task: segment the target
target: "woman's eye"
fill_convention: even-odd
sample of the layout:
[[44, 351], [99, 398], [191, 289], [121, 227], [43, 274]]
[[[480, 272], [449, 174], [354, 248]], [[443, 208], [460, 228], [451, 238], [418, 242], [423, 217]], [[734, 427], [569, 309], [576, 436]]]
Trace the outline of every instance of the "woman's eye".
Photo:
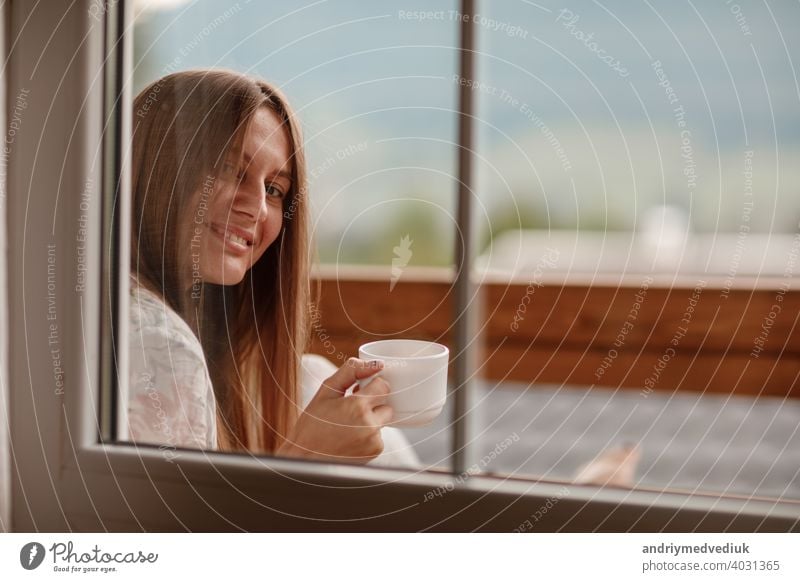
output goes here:
[[285, 193], [283, 191], [273, 184], [267, 184], [265, 188], [266, 193], [268, 197], [272, 198], [276, 198], [281, 200], [285, 197]]

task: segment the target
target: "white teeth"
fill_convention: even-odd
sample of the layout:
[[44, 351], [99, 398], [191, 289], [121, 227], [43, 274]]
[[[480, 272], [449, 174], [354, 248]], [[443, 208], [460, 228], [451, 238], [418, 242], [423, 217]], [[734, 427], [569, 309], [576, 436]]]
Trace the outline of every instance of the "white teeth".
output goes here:
[[245, 246], [251, 246], [252, 243], [243, 237], [234, 234], [221, 229], [215, 226], [211, 226], [212, 230], [223, 236], [225, 239], [236, 243]]
[[237, 243], [242, 245], [247, 246], [248, 244], [247, 240], [242, 237], [229, 233], [226, 235], [226, 239]]

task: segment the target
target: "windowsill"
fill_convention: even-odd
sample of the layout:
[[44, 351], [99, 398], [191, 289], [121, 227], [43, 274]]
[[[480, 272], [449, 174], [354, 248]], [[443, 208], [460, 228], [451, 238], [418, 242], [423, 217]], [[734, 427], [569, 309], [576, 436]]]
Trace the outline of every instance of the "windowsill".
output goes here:
[[[336, 464], [319, 461], [186, 449], [171, 463], [163, 463], [161, 453], [156, 446], [108, 445], [99, 444], [85, 449], [82, 467], [65, 467], [67, 471], [96, 471], [110, 475], [127, 476], [150, 483], [154, 480], [184, 485], [189, 481], [197, 491], [204, 485], [217, 486], [221, 478], [235, 480], [240, 486], [253, 486], [265, 492], [271, 491], [267, 481], [285, 481], [286, 487], [300, 482], [305, 486], [323, 486], [341, 490], [380, 487], [387, 485], [405, 486], [416, 492], [420, 504], [424, 502], [425, 494], [438, 488], [451, 494], [469, 491], [483, 495], [493, 492], [505, 494], [512, 498], [534, 493], [544, 498], [555, 496], [565, 486], [570, 487], [569, 500], [582, 505], [591, 501], [615, 504], [627, 503], [644, 508], [670, 510], [677, 504], [693, 507], [699, 511], [717, 510], [735, 515], [751, 513], [789, 519], [800, 502], [791, 500], [728, 495], [673, 489], [603, 487], [592, 485], [577, 485], [561, 480], [532, 480], [529, 476], [480, 473], [460, 481], [449, 471], [434, 468], [416, 471], [400, 468]], [[215, 472], [208, 473], [208, 462], [214, 466]]]

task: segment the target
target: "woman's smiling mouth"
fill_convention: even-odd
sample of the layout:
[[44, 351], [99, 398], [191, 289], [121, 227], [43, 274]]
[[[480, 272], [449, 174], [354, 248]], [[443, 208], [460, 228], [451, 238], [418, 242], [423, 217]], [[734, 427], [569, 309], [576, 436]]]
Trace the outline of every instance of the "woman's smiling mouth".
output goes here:
[[253, 245], [253, 238], [251, 234], [244, 229], [229, 225], [226, 227], [211, 223], [208, 228], [221, 237], [225, 242], [227, 246], [236, 250], [245, 251]]

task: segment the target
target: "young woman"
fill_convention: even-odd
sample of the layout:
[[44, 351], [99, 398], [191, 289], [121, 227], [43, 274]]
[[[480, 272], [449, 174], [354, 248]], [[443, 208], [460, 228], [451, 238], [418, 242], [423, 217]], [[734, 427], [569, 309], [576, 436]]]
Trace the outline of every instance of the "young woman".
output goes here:
[[308, 343], [309, 269], [310, 253], [305, 167], [300, 126], [281, 92], [262, 80], [225, 70], [197, 70], [171, 74], [147, 86], [134, 101], [132, 171], [133, 197], [129, 423], [132, 440], [176, 447], [195, 447], [358, 462], [373, 460], [384, 448], [380, 430], [393, 416], [386, 399], [390, 387], [378, 376], [356, 395], [344, 397], [349, 386], [379, 370], [379, 365], [352, 358], [327, 378], [305, 408], [300, 386], [302, 357]]

